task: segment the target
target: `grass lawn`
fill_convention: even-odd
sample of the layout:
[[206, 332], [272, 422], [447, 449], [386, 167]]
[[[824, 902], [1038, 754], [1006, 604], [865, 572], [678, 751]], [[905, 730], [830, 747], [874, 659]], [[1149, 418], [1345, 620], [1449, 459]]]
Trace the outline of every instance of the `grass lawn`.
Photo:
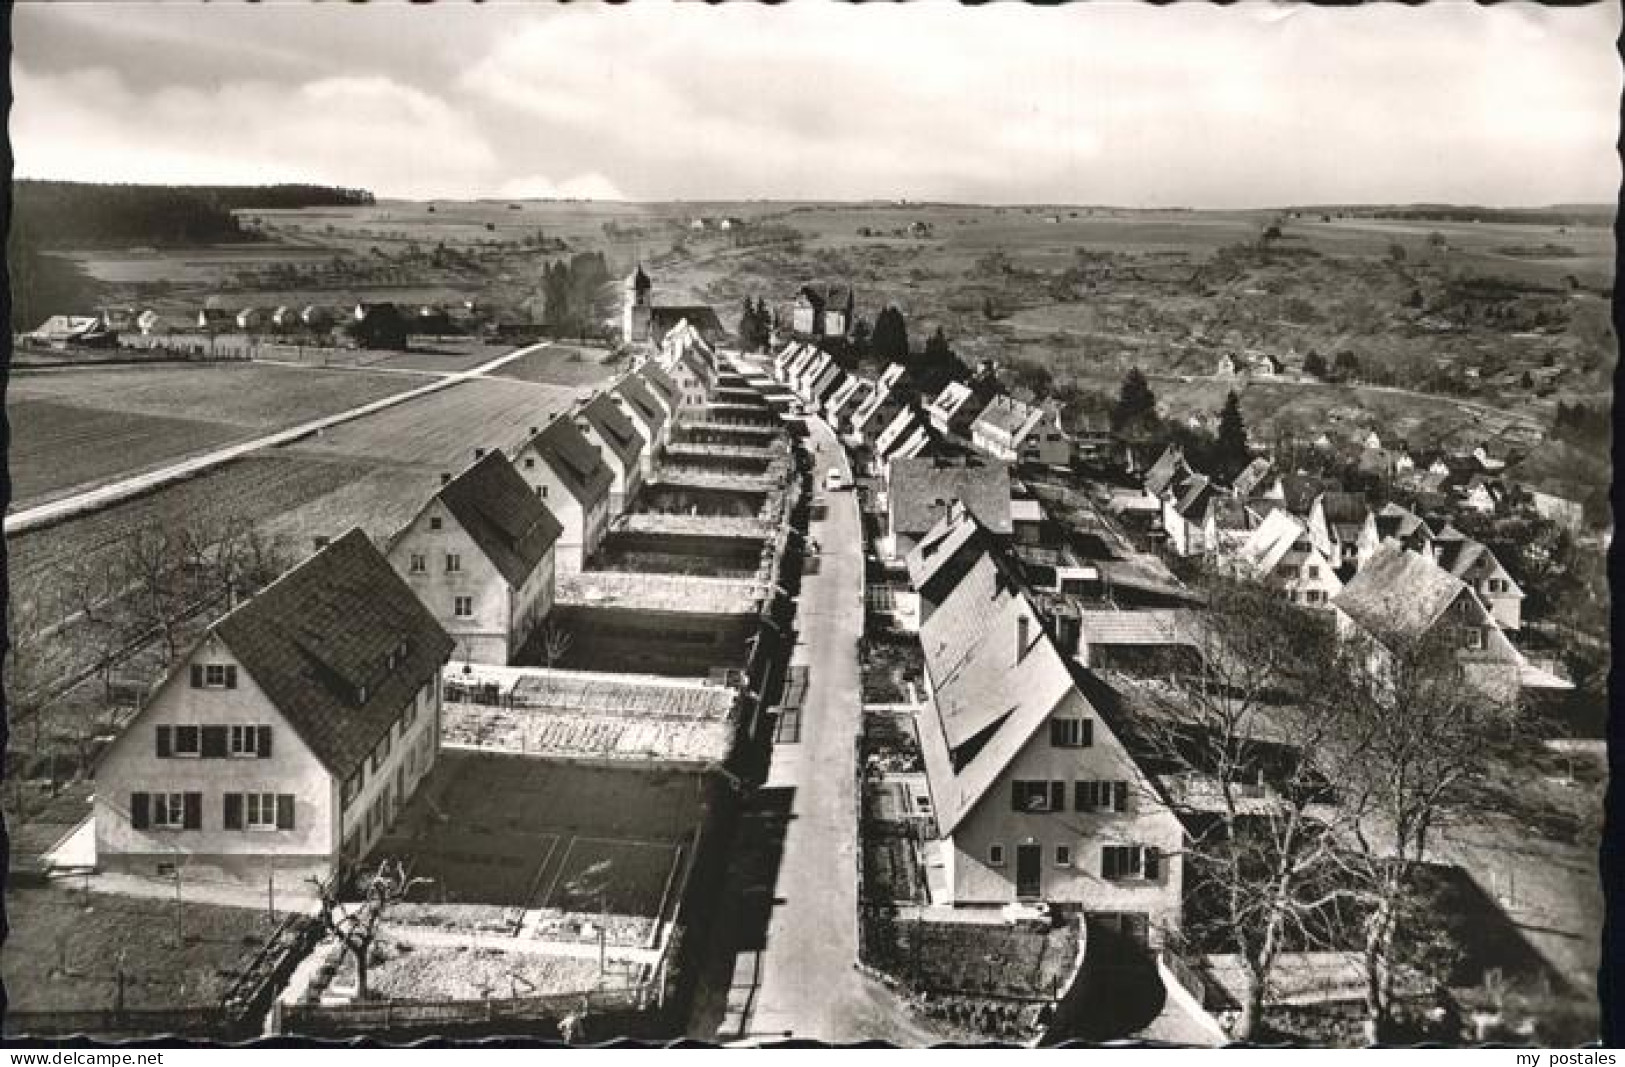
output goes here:
[[10, 1008], [17, 1011], [96, 1010], [114, 1006], [120, 957], [125, 975], [125, 1005], [131, 1008], [208, 1006], [218, 1002], [275, 929], [264, 911], [185, 903], [179, 944], [176, 935], [174, 900], [79, 893], [62, 885], [42, 888], [12, 886], [7, 889], [7, 917], [10, 931], [0, 963]]

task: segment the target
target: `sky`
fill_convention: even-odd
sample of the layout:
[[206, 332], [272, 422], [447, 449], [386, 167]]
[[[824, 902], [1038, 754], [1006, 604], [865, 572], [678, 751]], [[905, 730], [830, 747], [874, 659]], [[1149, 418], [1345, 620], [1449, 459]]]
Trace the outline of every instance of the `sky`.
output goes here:
[[1217, 208], [1302, 204], [1447, 202], [1502, 206], [1615, 201], [1619, 185], [1620, 5], [1567, 9], [1457, 2], [1353, 8], [1105, 2], [1046, 8], [1004, 3], [972, 8], [937, 2], [865, 6], [802, 0], [779, 6], [656, 2], [610, 7], [517, 4], [202, 4], [175, 3], [23, 3], [13, 7], [13, 108], [8, 121], [18, 177], [194, 184], [302, 181], [368, 188], [381, 197], [678, 200], [927, 200]]

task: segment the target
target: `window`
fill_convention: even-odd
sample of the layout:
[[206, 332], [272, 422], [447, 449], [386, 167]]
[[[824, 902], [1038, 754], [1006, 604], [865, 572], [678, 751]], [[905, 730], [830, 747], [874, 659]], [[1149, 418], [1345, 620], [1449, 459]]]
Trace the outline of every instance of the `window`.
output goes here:
[[1109, 880], [1154, 880], [1160, 876], [1160, 856], [1156, 848], [1130, 845], [1126, 846], [1103, 846], [1102, 851], [1102, 876]]
[[1003, 845], [999, 844], [991, 844], [988, 850], [988, 865], [994, 867], [1002, 867], [1005, 863], [1005, 850]]
[[461, 571], [461, 564], [460, 555], [452, 553], [447, 553], [445, 559], [445, 567], [446, 573], [456, 573]]
[[1070, 846], [1058, 845], [1055, 849], [1055, 866], [1065, 868], [1072, 866], [1072, 851]]
[[1058, 781], [1018, 781], [1012, 783], [1013, 810], [1020, 812], [1041, 813], [1060, 811], [1065, 811], [1065, 783]]
[[[186, 829], [186, 799], [188, 795], [180, 792], [152, 794], [152, 816], [151, 825], [156, 829]], [[201, 794], [189, 794], [194, 797]]]
[[530, 470], [535, 468], [535, 461], [533, 457], [525, 457], [523, 465], [525, 470]]
[[417, 702], [415, 699], [407, 703], [400, 719], [401, 731], [403, 734], [411, 725], [414, 721], [417, 713]]
[[1304, 567], [1304, 576], [1309, 579], [1318, 579], [1320, 576], [1320, 569], [1318, 565], [1310, 564]]
[[253, 725], [231, 725], [229, 729], [229, 755], [235, 758], [268, 758], [270, 754], [270, 727]]
[[1057, 718], [1051, 720], [1050, 726], [1051, 746], [1056, 747], [1088, 747], [1092, 745], [1092, 720], [1073, 718]]
[[375, 774], [391, 754], [391, 736], [387, 731], [383, 736], [371, 755], [371, 769]]
[[430, 517], [429, 524], [429, 528], [433, 531], [440, 531], [443, 527], [443, 522], [442, 518], [438, 516]]
[[1310, 604], [1323, 604], [1326, 600], [1326, 592], [1322, 590], [1308, 590], [1305, 595], [1306, 602]]
[[545, 484], [537, 487], [538, 494], [545, 500], [548, 496], [548, 488]]
[[426, 573], [426, 557], [422, 554], [414, 553], [410, 555], [409, 572], [415, 574]]
[[1079, 781], [1074, 783], [1074, 809], [1079, 812], [1126, 811], [1127, 783], [1119, 781]]
[[190, 757], [194, 758], [201, 757], [200, 727], [194, 726], [177, 726], [173, 728], [173, 735], [174, 741], [173, 754], [177, 757]]
[[1472, 650], [1483, 650], [1486, 646], [1486, 634], [1484, 630], [1475, 627], [1466, 629], [1466, 639], [1465, 648]]
[[267, 830], [276, 828], [276, 794], [266, 792], [264, 793], [249, 793], [244, 796], [245, 806], [245, 825], [248, 830]]
[[460, 618], [468, 618], [472, 616], [472, 597], [468, 596], [454, 596], [454, 616]]
[[366, 767], [363, 763], [343, 784], [341, 791], [341, 806], [346, 809], [351, 805], [360, 794], [365, 782]]
[[235, 689], [237, 681], [237, 669], [235, 665], [225, 664], [195, 664], [191, 666], [190, 677], [191, 688], [220, 688]]

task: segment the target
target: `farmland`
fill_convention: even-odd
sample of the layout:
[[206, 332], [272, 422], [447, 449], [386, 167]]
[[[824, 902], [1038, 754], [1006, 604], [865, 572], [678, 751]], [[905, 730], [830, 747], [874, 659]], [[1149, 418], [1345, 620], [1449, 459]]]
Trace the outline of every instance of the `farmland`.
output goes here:
[[8, 388], [7, 413], [11, 426], [12, 506], [40, 503], [67, 490], [113, 479], [405, 391], [412, 383], [397, 376], [239, 364], [208, 364], [195, 366], [75, 368], [14, 375]]
[[[58, 525], [11, 538], [8, 547], [12, 576], [22, 590], [30, 589], [72, 563], [89, 564], [117, 553], [119, 544], [141, 529], [163, 528], [180, 522], [221, 523], [232, 518], [253, 523], [302, 547], [311, 535], [335, 536], [358, 524], [375, 538], [384, 539], [406, 522], [438, 487], [440, 472], [455, 472], [472, 461], [476, 439], [489, 448], [511, 448], [567, 405], [573, 392], [534, 384], [477, 379], [325, 431], [318, 438], [249, 456], [164, 489]], [[289, 370], [282, 372], [294, 379], [309, 375], [321, 381], [369, 383], [383, 378], [396, 392], [411, 381], [395, 376]]]
[[574, 387], [593, 385], [605, 379], [611, 368], [605, 364], [612, 354], [602, 348], [574, 346], [554, 346], [522, 357], [501, 367], [494, 376], [510, 378], [543, 384]]

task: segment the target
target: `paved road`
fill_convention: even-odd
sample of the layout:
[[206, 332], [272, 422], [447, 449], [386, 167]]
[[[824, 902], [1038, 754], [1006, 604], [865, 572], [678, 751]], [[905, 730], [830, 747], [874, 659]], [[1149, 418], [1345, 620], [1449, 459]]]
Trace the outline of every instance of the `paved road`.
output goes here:
[[833, 433], [820, 420], [809, 420], [809, 445], [826, 517], [812, 522], [809, 534], [823, 546], [817, 569], [804, 577], [797, 616], [798, 642], [790, 662], [809, 668], [800, 741], [775, 746], [767, 780], [745, 813], [728, 881], [741, 906], [723, 911], [719, 924], [736, 943], [718, 950], [735, 958], [726, 1006], [699, 1004], [695, 1028], [722, 1042], [779, 1040], [791, 1036], [843, 1042], [882, 1038], [900, 1044], [927, 1044], [939, 1038], [915, 1024], [896, 997], [858, 972], [855, 746], [861, 715], [857, 646], [863, 623], [861, 596], [863, 554], [857, 497], [851, 492], [824, 493], [821, 476], [833, 465], [851, 473]]
[[255, 451], [288, 443], [313, 432], [356, 419], [482, 376], [516, 359], [549, 346], [550, 341], [517, 350], [465, 371], [446, 373], [425, 385], [265, 436], [209, 452], [186, 460], [13, 513], [5, 517], [3, 527], [5, 535], [12, 535], [99, 509], [216, 467]]

